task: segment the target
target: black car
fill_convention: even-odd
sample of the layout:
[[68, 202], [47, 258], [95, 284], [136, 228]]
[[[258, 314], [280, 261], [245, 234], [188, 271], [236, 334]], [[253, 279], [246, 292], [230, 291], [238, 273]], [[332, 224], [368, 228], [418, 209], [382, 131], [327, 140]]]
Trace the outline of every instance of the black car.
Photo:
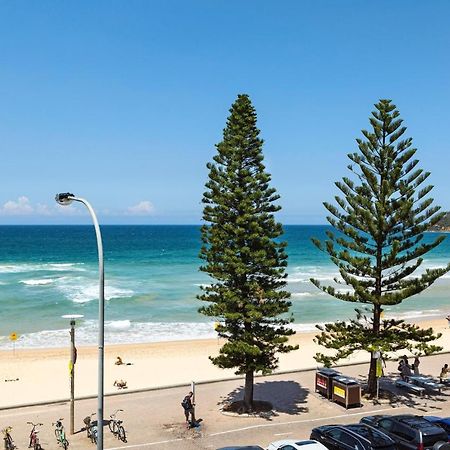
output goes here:
[[386, 416], [378, 415], [376, 416], [370, 416], [362, 418], [360, 422], [375, 427], [390, 436], [396, 443], [399, 450], [419, 450], [432, 449], [435, 444], [440, 443], [445, 444], [445, 446], [438, 445], [444, 448], [448, 447], [448, 437], [446, 432], [440, 427], [427, 421], [423, 416], [411, 415], [406, 415]]
[[359, 423], [350, 425], [329, 425], [317, 427], [312, 430], [310, 438], [318, 441], [331, 450], [396, 450], [395, 441], [383, 432], [367, 425]]

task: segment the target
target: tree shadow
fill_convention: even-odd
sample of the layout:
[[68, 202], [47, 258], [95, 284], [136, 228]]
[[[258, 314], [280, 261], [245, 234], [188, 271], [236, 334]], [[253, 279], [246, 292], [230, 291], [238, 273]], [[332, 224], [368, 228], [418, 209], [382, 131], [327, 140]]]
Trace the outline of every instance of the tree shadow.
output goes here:
[[[406, 406], [417, 410], [423, 412], [429, 411], [431, 409], [438, 410], [442, 409], [439, 404], [447, 401], [449, 396], [449, 395], [443, 392], [439, 393], [440, 392], [425, 391], [424, 395], [421, 396], [413, 392], [397, 386], [395, 382], [399, 379], [398, 372], [387, 372], [380, 380], [380, 400], [372, 399], [373, 403], [376, 404], [386, 403], [393, 407]], [[362, 386], [366, 385], [367, 379], [367, 374], [360, 374], [356, 377]]]
[[[254, 399], [272, 403], [272, 409], [275, 414], [282, 413], [293, 415], [308, 412], [307, 401], [309, 390], [302, 387], [299, 383], [292, 381], [267, 381], [254, 384]], [[221, 399], [218, 404], [221, 406], [227, 405], [242, 400], [244, 396], [244, 386], [240, 386]]]

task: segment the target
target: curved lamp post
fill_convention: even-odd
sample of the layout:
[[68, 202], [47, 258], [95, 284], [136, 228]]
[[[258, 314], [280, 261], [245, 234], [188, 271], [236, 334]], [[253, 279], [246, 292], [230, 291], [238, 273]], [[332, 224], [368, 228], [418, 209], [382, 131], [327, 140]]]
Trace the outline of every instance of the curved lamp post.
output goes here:
[[89, 202], [85, 199], [76, 197], [70, 193], [61, 193], [56, 195], [55, 199], [58, 204], [63, 205], [69, 205], [74, 201], [84, 204], [87, 208], [92, 218], [96, 234], [98, 251], [99, 267], [99, 323], [98, 346], [98, 402], [97, 415], [98, 431], [97, 450], [103, 450], [103, 415], [104, 393], [104, 273], [102, 240], [99, 226], [97, 218], [93, 209]]

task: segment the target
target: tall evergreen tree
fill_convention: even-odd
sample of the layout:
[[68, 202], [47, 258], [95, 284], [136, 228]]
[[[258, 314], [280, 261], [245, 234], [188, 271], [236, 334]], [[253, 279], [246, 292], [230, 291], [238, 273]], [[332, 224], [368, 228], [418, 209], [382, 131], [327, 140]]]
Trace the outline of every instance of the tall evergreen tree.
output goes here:
[[[329, 254], [333, 263], [338, 267], [340, 275], [333, 286], [324, 286], [317, 280], [310, 280], [320, 289], [340, 300], [366, 304], [365, 310], [357, 310], [357, 318], [347, 323], [340, 321], [317, 328], [322, 331], [316, 338], [318, 343], [336, 352], [331, 356], [318, 353], [315, 359], [328, 365], [359, 350], [364, 350], [372, 353], [367, 390], [373, 395], [376, 391], [376, 363], [374, 352], [381, 351], [384, 355], [404, 349], [423, 354], [429, 354], [440, 348], [429, 343], [437, 338], [432, 329], [423, 329], [400, 320], [382, 318], [383, 305], [395, 305], [423, 291], [440, 277], [450, 270], [450, 264], [443, 268], [426, 270], [416, 277], [412, 275], [422, 264], [424, 255], [442, 242], [445, 236], [438, 236], [431, 241], [423, 241], [424, 233], [444, 216], [428, 195], [433, 186], [422, 186], [430, 173], [417, 168], [418, 160], [413, 158], [417, 150], [412, 147], [412, 139], [402, 137], [406, 131], [395, 105], [389, 100], [379, 100], [370, 118], [371, 131], [361, 131], [365, 139], [357, 139], [359, 151], [348, 155], [352, 163], [347, 167], [354, 175], [353, 180], [346, 177], [335, 184], [343, 195], [334, 197], [337, 205], [323, 203], [330, 214], [327, 219], [338, 233], [327, 232], [328, 239], [323, 243], [313, 238], [316, 246]], [[351, 287], [350, 291], [339, 290], [339, 283]]]
[[288, 337], [296, 332], [285, 326], [293, 321], [293, 317], [279, 316], [288, 311], [291, 304], [288, 300], [290, 293], [285, 291], [287, 256], [285, 252], [286, 243], [278, 241], [283, 232], [281, 224], [276, 222], [273, 214], [281, 209], [275, 203], [279, 198], [274, 188], [269, 187], [271, 177], [265, 170], [262, 151], [263, 142], [259, 137], [256, 112], [247, 95], [239, 95], [230, 110], [222, 142], [216, 145], [217, 153], [213, 158], [214, 162], [208, 163], [209, 175], [203, 199], [204, 206], [203, 218], [206, 223], [202, 228], [202, 246], [200, 256], [206, 263], [200, 269], [214, 279], [210, 285], [202, 287], [203, 293], [197, 298], [210, 303], [200, 308], [201, 313], [218, 319], [217, 333], [227, 341], [220, 350], [219, 356], [210, 358], [214, 364], [221, 368], [236, 368], [236, 374], [245, 374], [244, 406], [246, 410], [252, 410], [254, 377], [255, 372], [270, 373], [278, 364], [277, 352], [285, 353], [298, 348], [287, 344]]

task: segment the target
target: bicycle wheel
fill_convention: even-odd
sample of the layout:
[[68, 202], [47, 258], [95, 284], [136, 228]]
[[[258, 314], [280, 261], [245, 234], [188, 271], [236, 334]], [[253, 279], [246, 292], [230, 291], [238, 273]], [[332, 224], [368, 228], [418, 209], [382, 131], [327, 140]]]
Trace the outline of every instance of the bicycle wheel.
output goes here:
[[118, 437], [122, 442], [126, 442], [126, 434], [125, 430], [123, 426], [119, 426], [117, 431]]
[[111, 432], [115, 435], [117, 434], [117, 424], [115, 420], [110, 420], [108, 425]]
[[62, 445], [64, 450], [67, 450], [69, 446], [69, 443], [65, 437], [63, 437]]
[[16, 448], [13, 442], [12, 437], [8, 434], [6, 438], [5, 439], [5, 449], [8, 450], [14, 450]]

